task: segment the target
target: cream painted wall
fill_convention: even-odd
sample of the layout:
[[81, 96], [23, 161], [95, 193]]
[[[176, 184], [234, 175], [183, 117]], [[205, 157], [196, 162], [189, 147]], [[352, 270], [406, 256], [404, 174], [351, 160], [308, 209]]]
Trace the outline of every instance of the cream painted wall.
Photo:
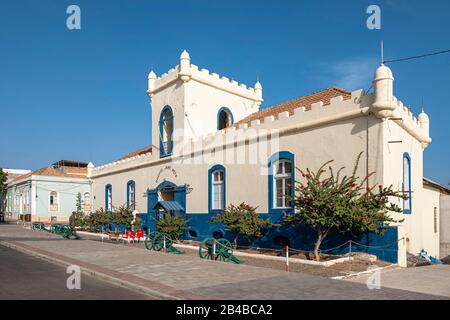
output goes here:
[[440, 202], [440, 247], [441, 245], [440, 252], [440, 257], [445, 257], [450, 255], [450, 195], [441, 195]]
[[[403, 173], [403, 154], [408, 153], [411, 158], [411, 183], [412, 197], [411, 214], [393, 214], [393, 217], [398, 220], [403, 219], [405, 221], [400, 224], [404, 226], [406, 241], [406, 249], [408, 253], [417, 254], [423, 249], [433, 256], [439, 255], [439, 231], [436, 235], [433, 231], [433, 213], [434, 207], [439, 208], [439, 191], [429, 188], [424, 188], [423, 183], [423, 153], [422, 144], [407, 132], [394, 121], [386, 120], [383, 123], [383, 160], [384, 164], [383, 185], [388, 186], [392, 184], [395, 190], [402, 191]], [[403, 199], [392, 199], [393, 202], [403, 208]]]
[[186, 115], [184, 129], [184, 139], [187, 140], [197, 137], [203, 136], [217, 131], [217, 116], [220, 108], [227, 107], [231, 112], [233, 116], [234, 122], [237, 122], [250, 114], [258, 111], [258, 104], [253, 100], [242, 97], [223, 90], [219, 90], [211, 86], [199, 82], [194, 79], [184, 84], [185, 92], [185, 111]]

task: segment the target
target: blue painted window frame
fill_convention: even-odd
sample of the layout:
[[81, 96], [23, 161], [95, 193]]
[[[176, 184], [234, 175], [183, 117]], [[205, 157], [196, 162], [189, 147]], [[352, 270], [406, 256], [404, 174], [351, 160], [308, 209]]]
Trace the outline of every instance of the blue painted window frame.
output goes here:
[[223, 111], [227, 112], [230, 115], [231, 119], [231, 125], [235, 124], [234, 123], [234, 119], [233, 115], [231, 111], [228, 107], [222, 107], [218, 110], [217, 115], [217, 130], [223, 130], [221, 129], [220, 128], [220, 113]]
[[[218, 164], [213, 166], [208, 170], [208, 211], [213, 214], [222, 213], [223, 211], [226, 207], [226, 168], [222, 165]], [[222, 209], [212, 209], [212, 173], [216, 171], [222, 171], [223, 173], [223, 204], [224, 208]]]
[[[173, 141], [174, 121], [174, 117], [173, 110], [170, 105], [166, 105], [162, 110], [160, 114], [159, 125], [159, 130], [160, 152], [160, 157], [166, 157], [171, 155], [173, 150]], [[167, 152], [166, 151], [164, 147], [163, 135], [164, 125], [163, 127], [164, 122], [168, 121], [172, 121], [172, 127], [170, 135], [171, 136], [171, 140], [166, 142], [169, 144]], [[168, 118], [164, 118], [164, 113], [169, 109], [172, 115]]]
[[268, 205], [269, 213], [277, 214], [286, 213], [290, 214], [294, 212], [294, 204], [291, 200], [291, 208], [274, 208], [274, 186], [273, 167], [274, 163], [280, 160], [289, 160], [291, 163], [291, 179], [292, 183], [291, 190], [291, 196], [293, 197], [295, 193], [295, 158], [294, 154], [288, 151], [281, 151], [274, 154], [269, 158], [268, 165]]
[[[127, 194], [127, 208], [130, 209], [131, 202], [130, 200], [133, 202], [134, 206], [133, 210], [137, 209], [136, 208], [136, 188], [135, 181], [131, 180], [129, 181], [128, 181], [126, 186]], [[134, 191], [133, 195], [133, 199], [131, 199], [130, 199], [130, 186], [133, 185]]]
[[107, 184], [105, 187], [105, 211], [108, 211], [112, 209], [113, 208], [109, 208], [108, 201], [109, 196], [111, 193], [111, 207], [112, 205], [112, 186], [111, 184]]
[[[407, 200], [403, 200], [403, 208], [404, 206], [405, 201], [408, 201], [409, 205], [409, 209], [403, 209], [403, 213], [406, 214], [411, 214], [412, 212], [412, 194], [411, 185], [412, 187], [411, 178], [411, 159], [410, 155], [406, 152], [403, 154], [402, 161], [402, 189], [403, 195], [407, 194], [408, 198]], [[406, 193], [404, 188], [405, 184], [404, 178], [405, 176], [405, 159], [409, 160], [408, 161], [408, 173], [407, 171], [408, 177], [408, 190]]]

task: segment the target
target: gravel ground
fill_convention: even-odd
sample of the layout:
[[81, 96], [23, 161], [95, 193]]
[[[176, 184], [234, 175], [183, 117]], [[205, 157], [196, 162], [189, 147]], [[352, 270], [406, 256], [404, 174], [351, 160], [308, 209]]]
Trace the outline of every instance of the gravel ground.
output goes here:
[[[384, 267], [390, 265], [390, 263], [378, 260], [374, 262], [358, 259], [356, 256], [353, 261], [349, 261], [340, 263], [327, 267], [310, 265], [298, 263], [290, 263], [289, 268], [290, 272], [299, 272], [311, 275], [326, 277], [332, 277], [349, 275], [368, 270], [369, 267]], [[285, 263], [282, 261], [278, 261], [246, 257], [238, 257], [244, 264], [258, 267], [269, 268], [280, 270], [285, 270]], [[142, 243], [132, 243], [128, 244], [122, 242], [106, 240], [105, 238], [104, 242], [127, 246], [132, 246], [136, 248], [140, 248], [145, 250], [145, 245]], [[198, 251], [193, 249], [177, 248], [186, 254], [198, 257]], [[94, 236], [82, 235], [82, 238], [97, 241], [102, 241]]]

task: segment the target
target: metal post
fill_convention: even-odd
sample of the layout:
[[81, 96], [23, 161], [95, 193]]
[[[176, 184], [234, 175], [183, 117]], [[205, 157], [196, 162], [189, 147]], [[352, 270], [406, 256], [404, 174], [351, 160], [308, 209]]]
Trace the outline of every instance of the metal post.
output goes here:
[[352, 250], [351, 252], [352, 249], [352, 245], [351, 247], [352, 242], [350, 239], [349, 244], [349, 255], [350, 257]]
[[286, 251], [286, 262], [285, 271], [288, 272], [289, 272], [289, 249], [287, 244], [285, 249]]
[[165, 253], [166, 251], [166, 237], [164, 234], [163, 239], [163, 247]]
[[214, 239], [213, 242], [213, 247], [212, 260], [216, 260], [216, 239]]

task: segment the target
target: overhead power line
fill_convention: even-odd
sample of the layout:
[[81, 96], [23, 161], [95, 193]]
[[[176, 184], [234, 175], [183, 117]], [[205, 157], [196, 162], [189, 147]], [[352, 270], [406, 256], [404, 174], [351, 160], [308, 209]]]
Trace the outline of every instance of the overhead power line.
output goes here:
[[414, 56], [403, 58], [391, 60], [386, 60], [382, 62], [384, 63], [388, 63], [404, 61], [409, 60], [422, 58], [432, 56], [446, 53], [450, 53], [450, 49], [446, 50], [441, 51], [416, 56]]

